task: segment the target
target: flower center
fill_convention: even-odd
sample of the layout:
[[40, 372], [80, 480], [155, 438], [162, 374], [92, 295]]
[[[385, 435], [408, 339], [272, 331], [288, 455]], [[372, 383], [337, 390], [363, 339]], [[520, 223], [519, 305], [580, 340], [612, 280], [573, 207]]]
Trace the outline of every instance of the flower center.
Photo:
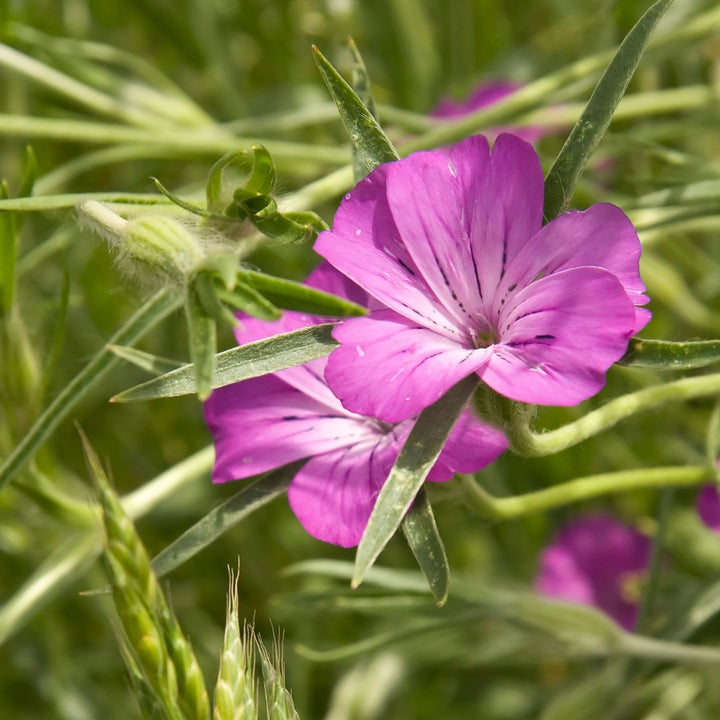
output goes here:
[[477, 349], [489, 347], [489, 346], [497, 343], [497, 332], [495, 328], [491, 328], [485, 332], [477, 333], [474, 339], [474, 345]]

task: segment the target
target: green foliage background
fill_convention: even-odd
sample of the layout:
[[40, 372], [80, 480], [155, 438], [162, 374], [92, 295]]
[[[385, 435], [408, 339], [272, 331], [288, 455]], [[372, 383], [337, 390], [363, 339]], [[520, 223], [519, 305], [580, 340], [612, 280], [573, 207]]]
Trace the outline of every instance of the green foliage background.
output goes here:
[[[184, 131], [158, 70], [191, 98], [196, 115], [185, 122], [222, 123], [248, 141], [282, 139], [320, 148], [312, 157], [275, 153], [282, 193], [290, 193], [351, 159], [350, 147], [312, 59], [313, 42], [347, 75], [349, 33], [362, 51], [385, 128], [399, 145], [443, 96], [464, 97], [477, 83], [497, 79], [530, 82], [599, 52], [612, 51], [648, 5], [641, 1], [499, 0], [236, 0], [18, 1], [0, 1], [0, 41], [153, 117], [162, 136]], [[166, 578], [168, 595], [210, 681], [222, 643], [228, 567], [240, 560], [239, 609], [268, 637], [273, 626], [285, 629], [287, 680], [302, 718], [481, 718], [706, 718], [720, 710], [713, 665], [623, 661], [530, 629], [491, 606], [467, 619], [461, 601], [437, 611], [428, 595], [386, 593], [377, 587], [350, 593], [347, 584], [311, 573], [287, 576], [286, 566], [310, 559], [352, 560], [352, 553], [310, 539], [282, 499], [262, 508]], [[655, 317], [644, 335], [673, 341], [720, 336], [720, 265], [717, 246], [720, 191], [699, 200], [652, 200], [652, 192], [720, 179], [719, 117], [720, 19], [711, 0], [676, 0], [658, 30], [678, 37], [649, 51], [630, 85], [631, 96], [646, 93], [635, 109], [621, 111], [576, 190], [575, 207], [609, 199], [630, 212], [647, 247], [644, 270]], [[101, 568], [92, 563], [60, 585], [40, 584], [25, 612], [9, 614], [29, 577], [50, 578], [68, 544], [92, 535], [95, 518], [82, 511], [92, 492], [77, 431], [68, 420], [50, 438], [27, 471], [0, 494], [0, 713], [6, 718], [128, 718], [135, 712], [107, 597], [77, 594], [106, 584]], [[2, 318], [0, 366], [0, 456], [7, 457], [40, 412], [149, 294], [117, 264], [106, 245], [80, 225], [71, 209], [23, 215], [15, 302]], [[603, 507], [652, 534], [658, 529], [658, 506], [665, 501], [665, 561], [648, 631], [663, 637], [720, 570], [720, 540], [700, 526], [692, 511], [696, 491], [632, 492], [493, 525], [466, 508], [456, 483], [429, 489], [453, 573], [475, 588], [527, 588], [532, 584], [538, 553], [558, 525], [579, 513]], [[0, 68], [0, 172], [13, 196], [20, 188], [27, 143], [32, 143], [45, 193], [154, 192], [151, 174], [178, 193], [197, 194], [221, 151], [156, 143], [93, 143], [63, 138], [63, 120], [78, 118], [137, 126], [111, 111], [101, 113], [29, 77], [4, 59]], [[712, 402], [699, 400], [672, 410], [643, 415], [558, 455], [533, 460], [506, 455], [479, 476], [483, 486], [500, 495], [528, 492], [576, 477], [637, 467], [704, 463]], [[124, 494], [138, 488], [211, 442], [193, 396], [126, 405], [107, 403], [110, 396], [146, 378], [139, 370], [122, 364], [72, 412]], [[204, 477], [183, 486], [137, 524], [149, 554], [154, 555], [239, 487], [213, 485]], [[538, 145], [548, 169], [571, 125], [572, 109], [586, 101], [598, 74], [589, 74], [544, 97], [537, 108], [545, 120], [557, 113], [559, 127]], [[658, 381], [663, 374], [615, 367], [602, 394], [579, 409], [542, 411], [540, 423], [554, 427], [615, 396]], [[309, 248], [267, 242], [249, 260], [270, 273], [301, 280], [318, 259]], [[156, 354], [187, 361], [184, 323], [178, 312], [149, 334], [139, 347]], [[316, 663], [304, 649], [337, 649], [384, 633], [391, 639], [371, 651]], [[60, 178], [47, 175], [103, 147], [117, 147], [118, 158]], [[55, 119], [58, 137], [13, 130], [8, 115]], [[380, 558], [384, 566], [413, 569], [413, 558], [399, 536]], [[378, 698], [377, 710], [344, 709], [339, 683], [361, 698]], [[713, 618], [693, 640], [716, 646], [720, 628]], [[314, 208], [330, 223], [337, 195]], [[433, 629], [422, 624], [444, 614], [449, 622]], [[699, 17], [695, 34], [681, 35]], [[300, 111], [311, 121], [292, 122]], [[234, 345], [228, 330], [220, 343]]]

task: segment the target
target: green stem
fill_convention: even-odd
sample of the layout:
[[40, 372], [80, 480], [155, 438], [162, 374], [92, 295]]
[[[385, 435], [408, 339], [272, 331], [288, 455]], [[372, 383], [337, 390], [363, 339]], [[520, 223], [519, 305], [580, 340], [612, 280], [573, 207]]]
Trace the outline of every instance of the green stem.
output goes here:
[[720, 373], [707, 375], [686, 378], [660, 385], [653, 386], [617, 398], [577, 420], [554, 430], [538, 433], [534, 432], [525, 422], [509, 423], [505, 429], [509, 436], [512, 448], [523, 456], [540, 456], [554, 454], [594, 436], [636, 413], [651, 410], [669, 402], [679, 402], [720, 393]]
[[[45, 410], [22, 440], [0, 466], [0, 491], [8, 482], [29, 460], [42, 443], [87, 393], [98, 384], [121, 359], [106, 347], [102, 348], [90, 362], [60, 393]], [[180, 299], [165, 291], [159, 291], [142, 306], [118, 331], [109, 341], [109, 344], [122, 345], [131, 345], [144, 335], [147, 331], [181, 305]]]
[[715, 648], [702, 646], [682, 644], [628, 633], [623, 633], [619, 650], [622, 655], [662, 661], [720, 664], [720, 652]]
[[146, 126], [160, 126], [166, 123], [166, 119], [153, 116], [92, 88], [53, 68], [6, 45], [0, 43], [0, 64], [20, 74], [81, 105], [94, 112], [119, 119], [135, 125]]
[[579, 478], [545, 489], [517, 496], [498, 498], [487, 493], [471, 476], [465, 475], [458, 476], [465, 491], [465, 501], [483, 516], [499, 520], [513, 519], [542, 512], [565, 505], [590, 499], [609, 494], [631, 490], [661, 488], [680, 486], [696, 486], [713, 480], [714, 474], [712, 468], [702, 466], [645, 468], [641, 469], [600, 474]]

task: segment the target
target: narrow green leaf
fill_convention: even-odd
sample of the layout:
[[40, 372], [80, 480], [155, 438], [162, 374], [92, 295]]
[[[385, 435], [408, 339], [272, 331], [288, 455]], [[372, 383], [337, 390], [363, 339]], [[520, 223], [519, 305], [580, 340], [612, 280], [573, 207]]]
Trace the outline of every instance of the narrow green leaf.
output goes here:
[[650, 35], [672, 0], [658, 0], [645, 13], [626, 36], [595, 88], [580, 118], [572, 130], [545, 179], [545, 201], [544, 216], [548, 222], [568, 208], [575, 186], [586, 163], [606, 132], [615, 110], [625, 91], [644, 51]]
[[[377, 120], [378, 117], [369, 77], [366, 67], [358, 48], [353, 39], [349, 37], [348, 45], [352, 58], [352, 86], [360, 99], [373, 117]], [[356, 182], [361, 180], [367, 173], [365, 163], [355, 148], [353, 148], [353, 169]]]
[[109, 203], [153, 205], [160, 204], [167, 205], [168, 201], [155, 193], [149, 194], [137, 193], [100, 192], [98, 193], [77, 193], [0, 199], [0, 213], [7, 211], [29, 212], [73, 208], [80, 201], [91, 199]]
[[317, 48], [313, 46], [314, 57], [326, 85], [338, 108], [340, 116], [354, 148], [364, 163], [366, 171], [370, 171], [380, 164], [398, 159], [399, 155], [377, 121], [358, 95]]
[[[331, 335], [333, 324], [322, 324], [279, 335], [225, 351], [217, 355], [217, 368], [213, 387], [220, 387], [249, 378], [256, 377], [297, 365], [328, 355], [337, 345]], [[192, 393], [197, 391], [193, 365], [186, 365], [176, 370], [124, 391], [112, 398], [111, 402], [132, 402], [165, 397], [173, 397]]]
[[[71, 411], [106, 375], [120, 359], [105, 346], [76, 377], [70, 381], [36, 421], [21, 441], [0, 467], [0, 489], [20, 470], [57, 426]], [[160, 291], [146, 302], [118, 331], [111, 339], [109, 343], [118, 345], [131, 344], [143, 336], [147, 331], [180, 306], [179, 299], [165, 291]]]
[[[216, 286], [215, 280], [209, 273], [201, 272], [196, 275], [193, 284], [199, 302], [202, 307], [203, 312], [217, 324], [229, 323], [233, 327], [239, 326], [239, 322], [234, 315], [221, 301], [219, 294], [225, 292], [224, 288]], [[211, 352], [215, 353], [215, 347], [213, 347]]]
[[449, 566], [447, 557], [426, 492], [421, 488], [416, 497], [412, 507], [405, 517], [402, 523], [403, 532], [418, 563], [426, 577], [432, 593], [439, 608], [446, 603], [449, 592]]
[[30, 145], [26, 146], [25, 161], [23, 169], [20, 187], [18, 193], [18, 197], [27, 197], [31, 195], [37, 176], [38, 170], [36, 157], [33, 149]]
[[[206, 400], [211, 393], [216, 364], [216, 350], [217, 344], [215, 319], [208, 314], [203, 306], [201, 298], [202, 282], [199, 288], [196, 283], [191, 283], [186, 290], [185, 308], [190, 354], [193, 364], [197, 396], [202, 401]], [[195, 279], [207, 277], [202, 275]]]
[[153, 559], [152, 566], [158, 577], [163, 576], [188, 560], [249, 515], [286, 491], [292, 479], [305, 461], [291, 464], [263, 476], [246, 486], [239, 492], [212, 510], [187, 530]]
[[379, 495], [358, 548], [355, 561], [355, 574], [351, 586], [357, 587], [382, 550], [398, 528], [429, 472], [439, 456], [452, 428], [478, 383], [478, 377], [473, 374], [459, 382], [446, 394], [420, 414]]
[[[16, 219], [14, 213], [0, 213], [0, 312], [7, 314], [12, 307], [15, 289], [15, 280], [17, 257], [18, 236]], [[9, 198], [9, 191], [6, 181], [1, 181], [0, 186], [0, 200]]]
[[677, 342], [638, 338], [634, 338], [630, 340], [626, 355], [617, 363], [626, 366], [637, 367], [661, 370], [684, 370], [704, 367], [720, 361], [720, 340]]
[[238, 279], [260, 291], [269, 300], [278, 307], [289, 310], [332, 317], [358, 316], [366, 314], [367, 310], [363, 307], [345, 299], [300, 283], [251, 270], [241, 270], [238, 275]]
[[120, 358], [152, 374], [165, 373], [181, 367], [183, 363], [167, 358], [155, 355], [127, 346], [108, 344], [107, 348], [114, 354]]
[[221, 288], [217, 290], [218, 295], [222, 300], [238, 310], [242, 311], [253, 317], [269, 321], [273, 321], [279, 319], [282, 314], [272, 302], [250, 285], [238, 279], [232, 291], [226, 290]]

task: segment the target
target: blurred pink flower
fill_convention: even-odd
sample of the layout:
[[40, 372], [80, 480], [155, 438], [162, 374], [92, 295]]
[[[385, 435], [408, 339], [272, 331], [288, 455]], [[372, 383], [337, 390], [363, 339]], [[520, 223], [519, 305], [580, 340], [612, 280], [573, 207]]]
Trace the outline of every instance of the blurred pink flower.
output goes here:
[[[414, 423], [414, 418], [393, 425], [347, 411], [331, 392], [323, 378], [326, 362], [324, 358], [267, 376], [251, 379], [216, 389], [204, 406], [206, 420], [215, 440], [216, 458], [212, 476], [215, 483], [247, 478], [304, 458], [310, 458], [293, 479], [288, 492], [289, 504], [309, 534], [324, 541], [347, 547], [359, 542], [377, 497]], [[480, 422], [470, 409], [466, 409], [451, 433], [441, 455], [427, 478], [432, 481], [447, 481], [457, 472], [475, 472], [496, 459], [507, 448], [507, 440], [501, 432]], [[238, 342], [243, 344], [329, 320], [295, 312], [286, 312], [279, 321], [269, 322], [242, 316], [243, 328], [236, 331]], [[326, 263], [322, 264], [308, 278], [308, 285], [366, 304], [366, 294]]]
[[[523, 86], [519, 83], [498, 81], [492, 81], [479, 84], [465, 100], [455, 100], [451, 98], [443, 98], [433, 110], [429, 113], [431, 117], [451, 119], [460, 117], [490, 106], [513, 94]], [[483, 133], [490, 138], [494, 138], [501, 132], [509, 132], [529, 142], [533, 142], [552, 132], [553, 128], [546, 126], [515, 127], [507, 126], [487, 130]]]
[[637, 599], [632, 591], [638, 579], [649, 565], [651, 553], [651, 541], [645, 536], [609, 515], [597, 514], [574, 519], [558, 532], [551, 544], [542, 551], [535, 587], [538, 592], [549, 597], [594, 606], [604, 611], [626, 630], [633, 630], [637, 617]]
[[318, 253], [370, 294], [373, 300], [369, 316], [344, 320], [333, 332], [340, 345], [329, 357], [325, 378], [346, 409], [393, 423], [413, 417], [448, 391], [458, 381], [474, 372], [497, 393], [525, 403], [570, 406], [589, 398], [603, 388], [606, 370], [624, 354], [629, 338], [649, 321], [650, 313], [639, 306], [648, 302], [639, 274], [640, 243], [633, 225], [617, 206], [601, 202], [582, 212], [567, 212], [543, 226], [543, 175], [538, 156], [529, 144], [510, 134], [501, 134], [491, 151], [486, 137], [474, 136], [446, 149], [414, 153], [405, 158], [379, 166], [346, 195], [337, 212], [331, 230], [321, 233], [314, 246]]
[[720, 534], [720, 497], [718, 493], [717, 485], [706, 485], [701, 490], [698, 496], [696, 506], [698, 514], [706, 526], [718, 534]]

